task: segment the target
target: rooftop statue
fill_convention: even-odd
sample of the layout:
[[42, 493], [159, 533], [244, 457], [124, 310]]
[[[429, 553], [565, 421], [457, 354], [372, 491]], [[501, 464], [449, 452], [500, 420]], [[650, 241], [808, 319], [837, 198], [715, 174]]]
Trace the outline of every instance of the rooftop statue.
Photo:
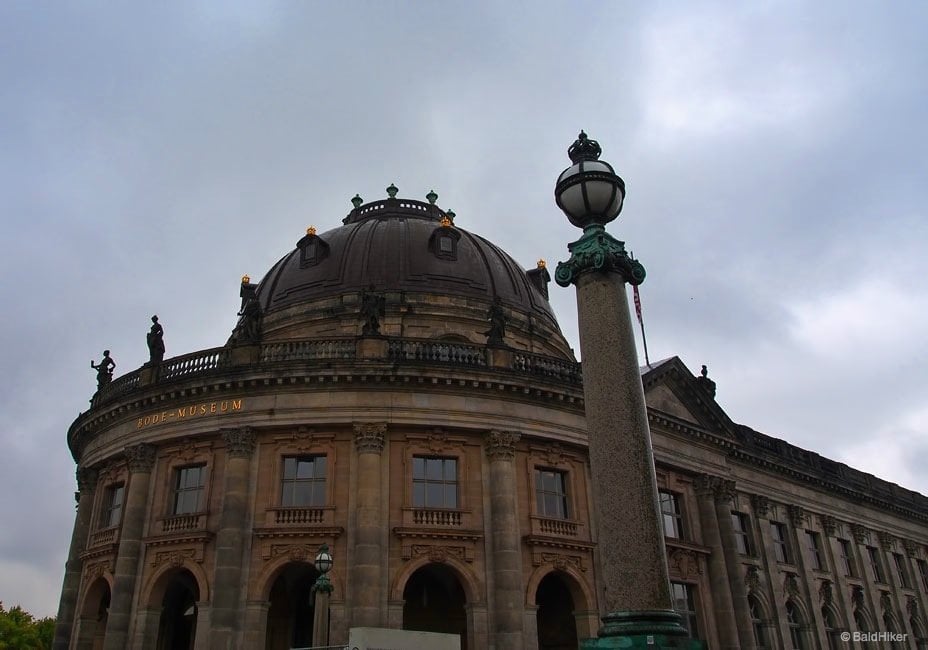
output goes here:
[[232, 341], [236, 343], [256, 343], [260, 341], [261, 333], [261, 323], [263, 314], [259, 302], [257, 298], [251, 297], [246, 300], [241, 310], [238, 314], [240, 318], [232, 336]]
[[151, 319], [153, 323], [147, 336], [147, 343], [150, 354], [150, 364], [160, 364], [164, 358], [165, 348], [163, 338], [164, 331], [162, 326], [159, 324], [157, 315], [153, 315]]
[[90, 363], [91, 368], [97, 370], [97, 389], [99, 390], [111, 382], [114, 368], [115, 368], [115, 362], [110, 356], [110, 350], [104, 350], [102, 360], [96, 365], [92, 359]]
[[495, 296], [493, 301], [487, 313], [487, 319], [491, 328], [484, 333], [487, 337], [487, 344], [494, 345], [503, 345], [505, 335], [506, 319], [499, 297]]
[[385, 312], [385, 297], [381, 294], [373, 292], [373, 284], [369, 290], [362, 291], [360, 312], [364, 322], [362, 329], [362, 335], [380, 335], [380, 318], [384, 316]]

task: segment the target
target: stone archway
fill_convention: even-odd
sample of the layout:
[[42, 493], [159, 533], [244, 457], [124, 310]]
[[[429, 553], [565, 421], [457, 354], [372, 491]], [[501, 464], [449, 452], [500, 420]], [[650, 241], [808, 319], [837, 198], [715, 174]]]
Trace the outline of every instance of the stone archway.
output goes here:
[[575, 614], [576, 607], [568, 584], [559, 572], [551, 572], [544, 576], [538, 585], [535, 596], [537, 624], [538, 650], [578, 650], [578, 638]]
[[111, 587], [105, 578], [99, 577], [91, 584], [85, 595], [80, 613], [80, 620], [77, 635], [76, 650], [102, 650], [105, 639], [105, 634], [111, 597]]
[[197, 631], [198, 604], [200, 593], [198, 582], [191, 572], [185, 569], [178, 569], [163, 576], [164, 585], [156, 646], [157, 650], [193, 650], [195, 644]]
[[319, 574], [312, 565], [304, 562], [289, 562], [282, 567], [271, 584], [269, 592], [265, 644], [266, 650], [288, 650], [292, 647], [312, 647], [313, 636], [314, 600], [312, 588]]
[[454, 571], [444, 564], [428, 563], [418, 569], [408, 577], [403, 592], [403, 630], [410, 630], [456, 634], [460, 636], [462, 650], [467, 650], [467, 632], [466, 597], [464, 588]]

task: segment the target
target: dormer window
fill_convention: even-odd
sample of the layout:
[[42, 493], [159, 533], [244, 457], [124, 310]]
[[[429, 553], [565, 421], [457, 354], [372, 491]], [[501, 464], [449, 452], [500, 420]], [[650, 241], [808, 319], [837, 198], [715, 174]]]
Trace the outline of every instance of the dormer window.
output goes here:
[[429, 249], [437, 258], [445, 260], [457, 260], [457, 245], [461, 236], [459, 231], [454, 228], [451, 221], [446, 217], [442, 221], [440, 226], [434, 230], [429, 240]]
[[300, 268], [315, 266], [327, 257], [329, 252], [329, 245], [320, 237], [316, 235], [316, 230], [313, 226], [307, 229], [307, 234], [297, 243], [297, 247], [300, 251]]

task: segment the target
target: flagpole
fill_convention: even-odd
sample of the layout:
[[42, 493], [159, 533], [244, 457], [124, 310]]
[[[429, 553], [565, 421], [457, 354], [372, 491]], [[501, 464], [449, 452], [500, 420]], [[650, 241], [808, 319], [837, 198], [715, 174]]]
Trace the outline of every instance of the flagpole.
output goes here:
[[643, 322], [639, 290], [637, 285], [633, 285], [633, 293], [636, 315], [640, 326], [642, 338], [643, 348], [646, 364], [650, 368], [651, 364], [650, 364], [646, 339]]

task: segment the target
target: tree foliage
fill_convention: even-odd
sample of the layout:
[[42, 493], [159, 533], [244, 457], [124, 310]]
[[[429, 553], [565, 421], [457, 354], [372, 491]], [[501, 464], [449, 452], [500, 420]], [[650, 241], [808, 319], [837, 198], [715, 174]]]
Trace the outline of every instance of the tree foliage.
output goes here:
[[0, 650], [49, 650], [52, 646], [55, 624], [55, 619], [50, 617], [37, 619], [19, 606], [14, 606], [8, 610], [5, 609], [2, 602], [0, 602]]

